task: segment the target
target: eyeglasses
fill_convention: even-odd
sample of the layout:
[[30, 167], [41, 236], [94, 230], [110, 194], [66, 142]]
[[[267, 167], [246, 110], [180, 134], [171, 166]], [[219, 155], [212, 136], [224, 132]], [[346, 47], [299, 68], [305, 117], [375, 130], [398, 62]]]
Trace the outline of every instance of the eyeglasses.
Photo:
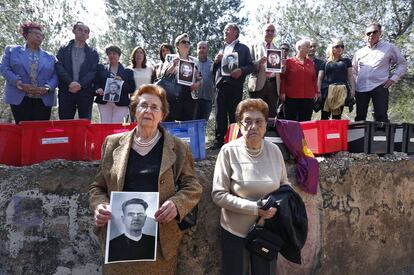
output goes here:
[[148, 110], [148, 108], [149, 108], [151, 112], [159, 112], [161, 111], [161, 107], [158, 106], [154, 104], [155, 105], [149, 105], [145, 103], [142, 103], [137, 106], [137, 110], [140, 111]]
[[191, 45], [191, 42], [186, 40], [181, 40], [180, 43], [183, 44]]
[[259, 119], [253, 120], [248, 119], [243, 122], [240, 121], [240, 123], [245, 129], [249, 129], [253, 127], [254, 124], [258, 126], [259, 127], [261, 127], [265, 125], [266, 123], [267, 122], [263, 119]]
[[368, 32], [367, 31], [366, 36], [370, 36], [372, 34], [376, 35], [377, 34], [380, 32], [377, 30], [373, 30], [375, 31]]
[[344, 49], [344, 45], [336, 45], [332, 47], [336, 49], [338, 48], [340, 48]]

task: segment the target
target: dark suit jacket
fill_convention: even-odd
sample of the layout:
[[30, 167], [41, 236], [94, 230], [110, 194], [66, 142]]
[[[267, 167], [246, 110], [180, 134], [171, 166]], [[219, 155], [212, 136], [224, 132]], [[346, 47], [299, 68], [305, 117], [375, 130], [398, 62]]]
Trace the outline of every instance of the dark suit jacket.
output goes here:
[[155, 237], [153, 236], [142, 234], [140, 241], [135, 241], [130, 239], [123, 234], [109, 241], [109, 249], [108, 260], [111, 261], [137, 260], [151, 259], [155, 259]]
[[221, 62], [213, 63], [213, 75], [215, 75], [215, 82], [218, 89], [225, 83], [227, 83], [240, 89], [242, 89], [246, 76], [253, 72], [254, 68], [251, 57], [249, 49], [247, 46], [238, 42], [234, 47], [233, 52], [238, 52], [238, 67], [242, 70], [242, 74], [240, 78], [236, 79], [230, 76], [221, 76]]
[[[103, 98], [102, 102], [106, 102], [102, 104], [106, 104], [108, 100], [109, 102], [110, 98], [110, 93], [108, 93], [104, 95]], [[120, 95], [116, 94], [115, 93], [113, 101], [117, 101], [119, 100], [119, 96]], [[119, 105], [116, 103], [118, 103], [120, 102], [115, 102], [115, 104]], [[101, 96], [100, 96], [101, 98], [103, 97]], [[105, 100], [107, 101], [104, 101]]]
[[[95, 95], [94, 86], [94, 82], [97, 66], [99, 61], [99, 57], [97, 51], [85, 44], [85, 59], [81, 66], [79, 77], [79, 82], [82, 87], [78, 94], [80, 94], [83, 96], [93, 97]], [[63, 46], [58, 50], [57, 57], [56, 69], [59, 79], [59, 93], [69, 93], [69, 85], [73, 80], [72, 52], [72, 48], [74, 45], [74, 40], [72, 40], [68, 42], [68, 44]]]
[[[133, 72], [130, 68], [126, 68], [120, 63], [119, 63], [117, 75], [121, 77], [124, 81], [121, 92], [121, 97], [119, 102], [114, 103], [118, 106], [129, 106], [130, 102], [129, 95], [135, 91], [135, 84], [133, 76]], [[94, 89], [95, 91], [99, 88], [105, 89], [106, 82], [107, 78], [111, 77], [110, 67], [109, 64], [98, 64], [97, 69], [96, 76], [94, 82]], [[101, 104], [106, 104], [106, 100], [105, 102], [102, 95], [97, 95], [94, 102]]]

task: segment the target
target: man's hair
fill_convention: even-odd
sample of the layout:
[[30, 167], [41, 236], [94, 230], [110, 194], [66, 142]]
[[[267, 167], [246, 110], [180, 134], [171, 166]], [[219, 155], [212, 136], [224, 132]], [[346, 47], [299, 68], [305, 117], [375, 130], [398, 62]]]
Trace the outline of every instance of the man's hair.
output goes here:
[[237, 33], [236, 36], [236, 40], [239, 36], [240, 32], [240, 30], [236, 23], [227, 23], [224, 29], [225, 30], [229, 28], [230, 28], [230, 27], [235, 29]]
[[287, 48], [290, 49], [290, 45], [287, 43], [282, 43], [281, 42], [280, 47], [285, 46], [289, 47]]
[[230, 59], [228, 58], [235, 59], [233, 55], [228, 55], [226, 58], [226, 60]]
[[380, 32], [382, 29], [382, 25], [377, 22], [372, 22], [366, 27], [368, 28], [372, 26], [377, 27]]
[[72, 28], [73, 32], [79, 25], [82, 25], [88, 28], [88, 31], [90, 31], [89, 27], [84, 23], [81, 21], [77, 21], [73, 26], [73, 30]]
[[118, 89], [120, 89], [120, 85], [115, 81], [113, 81], [109, 83], [109, 86], [113, 86], [113, 85], [117, 86]]
[[197, 49], [199, 45], [203, 45], [203, 44], [207, 46], [208, 49], [208, 42], [206, 41], [199, 41], [197, 44]]
[[118, 46], [112, 45], [107, 47], [106, 47], [105, 51], [108, 56], [109, 52], [112, 52], [117, 53], [120, 57], [122, 52], [121, 50]]
[[143, 206], [145, 210], [149, 207], [148, 206], [147, 202], [139, 198], [135, 198], [128, 200], [123, 203], [122, 206], [122, 210], [125, 215], [125, 208], [129, 205], [134, 205], [139, 204]]

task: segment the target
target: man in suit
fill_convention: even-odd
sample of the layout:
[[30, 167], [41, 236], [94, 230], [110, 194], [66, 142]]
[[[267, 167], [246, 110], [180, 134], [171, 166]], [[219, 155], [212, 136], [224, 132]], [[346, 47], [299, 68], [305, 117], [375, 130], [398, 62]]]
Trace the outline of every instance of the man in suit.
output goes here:
[[238, 65], [236, 61], [235, 63], [235, 58], [233, 54], [231, 54], [226, 57], [226, 63], [222, 68], [222, 74], [225, 74], [230, 75], [232, 71], [238, 67]]
[[95, 93], [94, 86], [94, 81], [99, 59], [97, 51], [87, 45], [86, 41], [89, 37], [90, 30], [88, 26], [81, 22], [77, 22], [73, 27], [72, 31], [76, 38], [60, 48], [57, 55], [56, 69], [59, 77], [59, 119], [73, 119], [77, 110], [79, 118], [91, 119], [92, 111], [92, 106]]
[[264, 41], [252, 46], [250, 53], [252, 57], [254, 66], [254, 70], [249, 79], [248, 84], [249, 98], [261, 98], [268, 104], [269, 110], [269, 117], [275, 117], [277, 113], [278, 101], [278, 96], [280, 84], [280, 77], [279, 73], [266, 73], [266, 66], [267, 58], [266, 49], [276, 49], [276, 45], [272, 42], [275, 36], [275, 28], [273, 24], [270, 23], [265, 25], [263, 29]]
[[[214, 58], [213, 69], [213, 75], [215, 75], [215, 82], [217, 91], [216, 100], [216, 118], [215, 139], [214, 144], [209, 148], [213, 150], [218, 149], [223, 145], [225, 136], [229, 122], [234, 124], [235, 120], [235, 112], [237, 104], [242, 100], [243, 88], [245, 77], [253, 71], [253, 65], [248, 47], [238, 41], [239, 33], [240, 32], [238, 26], [234, 23], [228, 23], [224, 29], [224, 46]], [[221, 64], [223, 56], [234, 52], [238, 52], [238, 68], [232, 70], [229, 76], [223, 76], [221, 70]]]
[[146, 259], [150, 260], [155, 258], [155, 237], [141, 233], [147, 217], [146, 212], [148, 205], [144, 200], [138, 198], [134, 198], [124, 202], [122, 205], [122, 210], [123, 212], [122, 219], [125, 229], [125, 233], [113, 239], [109, 243], [109, 252], [108, 261], [145, 260]]
[[114, 102], [118, 102], [120, 98], [120, 91], [121, 87], [120, 86], [116, 81], [113, 81], [109, 84], [108, 89], [109, 87], [109, 92], [104, 94], [104, 100], [107, 101]]
[[278, 55], [275, 53], [271, 53], [268, 58], [268, 67], [273, 68], [277, 68], [281, 66], [279, 66], [280, 64], [280, 59], [279, 55]]

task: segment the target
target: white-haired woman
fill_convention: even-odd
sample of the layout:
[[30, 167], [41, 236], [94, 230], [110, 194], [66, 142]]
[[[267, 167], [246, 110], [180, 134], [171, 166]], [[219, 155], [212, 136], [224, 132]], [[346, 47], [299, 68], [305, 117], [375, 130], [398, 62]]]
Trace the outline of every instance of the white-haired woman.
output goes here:
[[[328, 95], [329, 90], [331, 94], [334, 90], [348, 94], [353, 98], [355, 95], [355, 80], [352, 73], [352, 61], [348, 58], [342, 57], [344, 50], [344, 45], [343, 41], [334, 38], [327, 48], [326, 53], [327, 62], [321, 67], [324, 69], [319, 71], [318, 78], [318, 91], [320, 91], [322, 95], [322, 107], [324, 106]], [[342, 105], [335, 113], [327, 109], [322, 109], [321, 119], [328, 119], [332, 116], [333, 119], [341, 119], [342, 112], [345, 102], [344, 100]], [[325, 76], [329, 88], [321, 89], [321, 84], [324, 78]]]
[[280, 99], [285, 102], [285, 118], [289, 120], [304, 121], [311, 120], [313, 109], [313, 102], [318, 98], [316, 73], [315, 71], [314, 64], [307, 56], [311, 42], [307, 40], [300, 40], [295, 44], [296, 52], [296, 56], [287, 59], [285, 65], [285, 70], [281, 76], [281, 90]]

